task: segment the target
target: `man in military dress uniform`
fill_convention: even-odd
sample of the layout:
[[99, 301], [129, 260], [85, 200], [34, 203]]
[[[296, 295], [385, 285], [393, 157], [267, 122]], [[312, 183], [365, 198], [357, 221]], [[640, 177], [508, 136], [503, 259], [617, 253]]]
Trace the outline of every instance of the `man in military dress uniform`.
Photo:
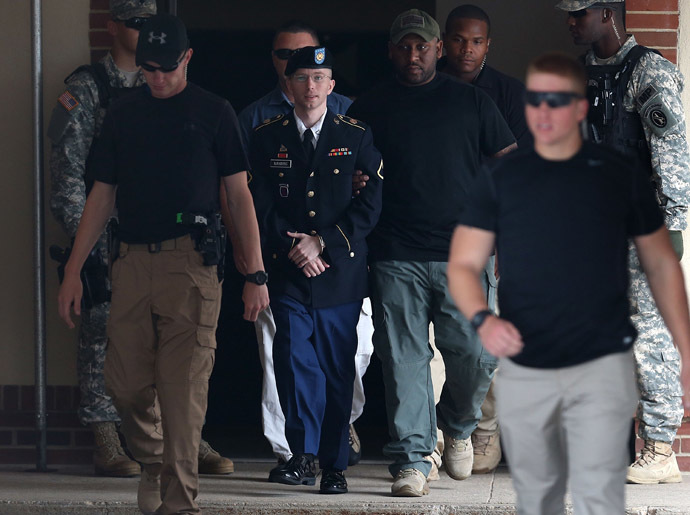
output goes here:
[[[65, 80], [66, 90], [58, 99], [48, 131], [52, 144], [50, 166], [52, 183], [51, 210], [70, 238], [75, 237], [87, 194], [87, 163], [92, 143], [99, 135], [106, 110], [112, 101], [131, 92], [146, 82], [134, 59], [140, 27], [148, 17], [156, 14], [156, 0], [110, 0], [111, 19], [107, 23], [107, 30], [114, 40], [111, 49], [97, 64], [80, 67]], [[112, 401], [105, 391], [103, 373], [107, 339], [106, 328], [110, 306], [109, 289], [105, 272], [95, 277], [96, 285], [92, 307], [82, 312], [77, 359], [77, 371], [80, 390], [80, 406], [78, 414], [81, 423], [90, 426], [94, 433], [96, 448], [94, 455], [95, 472], [100, 475], [124, 477], [139, 474], [140, 466], [127, 457], [120, 444], [116, 428], [120, 420]], [[203, 474], [227, 474], [234, 470], [233, 461], [221, 456], [202, 440], [199, 457], [199, 467]], [[94, 247], [91, 259], [101, 271], [108, 269], [107, 241], [109, 236], [106, 230]]]
[[[245, 108], [238, 117], [245, 147], [248, 148], [253, 136], [253, 129], [279, 114], [287, 115], [294, 108], [294, 99], [288, 87], [285, 71], [289, 57], [295, 50], [307, 46], [319, 46], [318, 34], [314, 28], [300, 21], [290, 21], [279, 27], [274, 35], [271, 55], [278, 82], [271, 91]], [[270, 308], [260, 314], [255, 326], [260, 358], [263, 370], [262, 405], [262, 419], [264, 434], [281, 463], [287, 462], [292, 456], [285, 435], [285, 420], [281, 409], [275, 382], [274, 367], [272, 359], [272, 344], [275, 333], [275, 324]], [[373, 350], [372, 338], [373, 330], [370, 300], [365, 298], [358, 325], [359, 344], [356, 359], [356, 371], [354, 393], [350, 421], [350, 466], [356, 464], [361, 457], [360, 441], [353, 424], [363, 412], [365, 400], [362, 378], [366, 372]], [[352, 103], [350, 99], [333, 91], [327, 98], [327, 107], [332, 111], [339, 114], [345, 113]], [[240, 263], [235, 263], [241, 273], [246, 273], [242, 268]]]
[[[590, 100], [589, 137], [595, 141], [611, 145], [623, 153], [637, 157], [647, 169], [656, 189], [657, 195], [674, 247], [680, 259], [683, 251], [682, 232], [687, 226], [687, 212], [690, 199], [690, 163], [681, 95], [684, 79], [676, 67], [657, 53], [638, 45], [634, 37], [625, 35], [625, 3], [619, 1], [563, 0], [556, 7], [569, 13], [568, 24], [575, 44], [592, 45], [585, 57], [588, 73], [588, 96]], [[631, 282], [629, 295], [633, 322], [639, 334], [633, 350], [641, 399], [637, 411], [639, 425], [638, 434], [645, 442], [639, 457], [628, 469], [627, 480], [633, 483], [659, 483], [678, 482], [682, 480], [671, 446], [682, 421], [683, 414], [679, 355], [653, 300], [635, 249], [631, 245], [629, 259]], [[685, 366], [682, 374], [690, 374], [690, 366]]]
[[[329, 109], [326, 101], [334, 86], [331, 53], [323, 47], [308, 46], [298, 50], [290, 58], [284, 73], [296, 107], [290, 114], [277, 116], [256, 128], [251, 140], [250, 157], [253, 173], [251, 184], [263, 237], [276, 330], [273, 347], [276, 380], [282, 410], [285, 415], [285, 434], [293, 455], [286, 465], [270, 471], [269, 481], [295, 485], [315, 483], [314, 457], [318, 455], [322, 476], [319, 492], [332, 494], [348, 492], [343, 471], [347, 468], [349, 452], [348, 438], [357, 345], [357, 323], [363, 298], [367, 296], [367, 247], [365, 239], [376, 223], [381, 209], [382, 161], [368, 128], [359, 122]], [[352, 198], [352, 178], [356, 168], [372, 177], [361, 194]]]

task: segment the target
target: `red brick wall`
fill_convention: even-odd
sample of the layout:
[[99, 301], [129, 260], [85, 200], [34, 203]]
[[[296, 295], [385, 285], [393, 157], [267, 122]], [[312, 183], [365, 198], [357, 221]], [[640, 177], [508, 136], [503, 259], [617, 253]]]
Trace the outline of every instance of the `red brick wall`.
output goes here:
[[[46, 394], [47, 420], [47, 460], [49, 464], [64, 464], [87, 463], [92, 462], [93, 444], [93, 433], [79, 423], [76, 412], [79, 404], [79, 392], [77, 386], [48, 386]], [[0, 385], [0, 463], [36, 464], [36, 445], [37, 441], [35, 403], [35, 391], [34, 386]]]
[[626, 0], [627, 15], [626, 19], [627, 31], [635, 35], [638, 42], [643, 45], [658, 49], [670, 61], [677, 63], [677, 53], [679, 18], [679, 9], [678, 0]]
[[92, 62], [96, 62], [106, 54], [112, 43], [112, 38], [108, 33], [106, 27], [107, 22], [110, 18], [109, 9], [109, 0], [90, 0], [90, 5], [89, 26], [90, 24], [89, 36], [91, 51], [91, 58]]
[[[640, 44], [657, 49], [670, 61], [677, 63], [679, 16], [679, 0], [626, 0], [626, 20], [627, 32], [634, 34]], [[679, 431], [673, 447], [681, 470], [690, 471], [690, 411], [686, 411], [683, 425]], [[642, 444], [639, 440], [636, 447], [641, 448]]]

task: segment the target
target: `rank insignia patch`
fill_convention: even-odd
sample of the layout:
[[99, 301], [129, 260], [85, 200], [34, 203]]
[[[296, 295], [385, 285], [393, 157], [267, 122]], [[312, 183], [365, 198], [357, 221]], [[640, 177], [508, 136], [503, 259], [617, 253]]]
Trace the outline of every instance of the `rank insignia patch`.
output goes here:
[[289, 185], [287, 184], [279, 184], [279, 193], [282, 198], [287, 198], [289, 194]]
[[79, 102], [73, 97], [69, 91], [65, 91], [63, 94], [58, 97], [58, 102], [68, 111], [70, 111], [79, 105]]
[[344, 147], [342, 148], [334, 148], [329, 151], [328, 156], [339, 156], [352, 155], [352, 151], [350, 151], [348, 147]]

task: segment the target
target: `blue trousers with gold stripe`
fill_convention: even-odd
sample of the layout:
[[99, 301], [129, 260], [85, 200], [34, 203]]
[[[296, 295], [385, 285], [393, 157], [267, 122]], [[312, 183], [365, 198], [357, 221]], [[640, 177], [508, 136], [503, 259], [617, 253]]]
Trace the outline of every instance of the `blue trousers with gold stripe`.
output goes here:
[[354, 361], [357, 347], [357, 335], [356, 328], [362, 303], [359, 301], [327, 308], [316, 309], [305, 305], [286, 295], [272, 296], [271, 305], [276, 325], [273, 352], [276, 381], [282, 409], [286, 420], [285, 429], [288, 442], [293, 454], [311, 453], [318, 456], [320, 469], [346, 470], [349, 452], [348, 435], [355, 371]]

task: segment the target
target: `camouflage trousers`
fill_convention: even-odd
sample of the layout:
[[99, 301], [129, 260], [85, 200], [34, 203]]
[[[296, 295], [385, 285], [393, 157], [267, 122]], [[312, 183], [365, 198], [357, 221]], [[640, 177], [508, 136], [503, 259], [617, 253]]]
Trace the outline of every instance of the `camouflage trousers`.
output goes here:
[[638, 333], [638, 337], [633, 347], [640, 400], [637, 411], [639, 426], [638, 435], [645, 440], [653, 440], [672, 443], [683, 418], [682, 391], [680, 380], [680, 357], [653, 299], [646, 277], [641, 268], [635, 247], [631, 244], [629, 253], [630, 293], [631, 319]]
[[[77, 357], [77, 372], [80, 391], [80, 405], [78, 411], [78, 416], [81, 423], [85, 425], [98, 422], [120, 422], [119, 417], [111, 399], [105, 392], [104, 371], [107, 343], [106, 327], [110, 309], [110, 302], [95, 305], [91, 310], [82, 312]], [[106, 254], [104, 237], [98, 244], [104, 258]]]

